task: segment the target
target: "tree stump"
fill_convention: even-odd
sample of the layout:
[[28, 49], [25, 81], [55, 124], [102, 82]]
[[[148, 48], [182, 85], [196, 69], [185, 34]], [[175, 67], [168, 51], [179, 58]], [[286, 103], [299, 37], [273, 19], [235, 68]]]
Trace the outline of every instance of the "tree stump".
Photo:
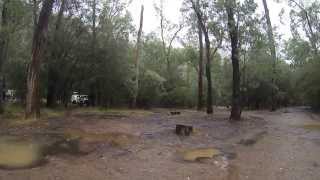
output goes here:
[[182, 113], [178, 111], [173, 111], [169, 113], [171, 114], [169, 115], [180, 115]]
[[178, 124], [176, 126], [176, 134], [182, 136], [190, 136], [190, 135], [193, 131], [193, 127], [191, 126], [184, 125]]

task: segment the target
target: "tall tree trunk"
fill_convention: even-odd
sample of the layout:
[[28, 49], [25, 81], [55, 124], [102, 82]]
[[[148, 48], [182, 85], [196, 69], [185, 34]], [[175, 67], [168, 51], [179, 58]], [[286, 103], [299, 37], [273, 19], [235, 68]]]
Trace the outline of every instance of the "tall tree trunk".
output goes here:
[[273, 73], [272, 78], [272, 86], [273, 84], [272, 91], [272, 95], [271, 109], [272, 111], [276, 110], [275, 88], [276, 86], [275, 82], [276, 74], [276, 63], [277, 59], [275, 47], [275, 43], [273, 33], [271, 22], [269, 14], [269, 11], [266, 0], [262, 0], [263, 2], [265, 13], [265, 17], [267, 21], [267, 30], [269, 42], [269, 46], [271, 54], [273, 61], [272, 69]]
[[57, 96], [57, 90], [56, 86], [57, 80], [57, 73], [53, 66], [54, 65], [49, 65], [48, 74], [47, 94], [46, 100], [47, 99], [46, 105], [47, 107], [52, 108], [56, 106]]
[[96, 30], [96, 11], [97, 5], [96, 0], [93, 0], [92, 9], [93, 10], [92, 15], [92, 45], [93, 55], [95, 55], [96, 39], [97, 35]]
[[199, 1], [198, 0], [196, 4], [193, 0], [189, 0], [192, 4], [192, 6], [197, 16], [198, 21], [200, 24], [202, 31], [204, 34], [205, 38], [206, 56], [206, 68], [207, 86], [207, 114], [211, 114], [213, 113], [212, 100], [212, 88], [211, 71], [210, 52], [210, 41], [208, 31], [204, 21], [202, 15], [199, 5]]
[[2, 13], [1, 14], [2, 18], [0, 33], [0, 114], [2, 114], [4, 110], [3, 108], [4, 92], [4, 80], [3, 69], [3, 65], [7, 58], [8, 41], [9, 41], [7, 25], [8, 23], [8, 15], [7, 17], [8, 9], [8, 5], [10, 1], [11, 0], [4, 0], [3, 5]]
[[33, 0], [33, 20], [34, 28], [35, 30], [37, 26], [38, 12], [38, 0]]
[[245, 90], [242, 92], [244, 92], [243, 97], [244, 102], [242, 103], [244, 108], [246, 105], [248, 109], [249, 107], [248, 93], [248, 89], [247, 74], [247, 55], [246, 57], [247, 52], [245, 49], [243, 56], [243, 75], [242, 73], [243, 79], [243, 86]]
[[234, 14], [235, 2], [234, 0], [227, 0], [225, 5], [228, 17], [228, 23], [229, 35], [231, 40], [231, 44], [232, 50], [231, 55], [233, 71], [233, 87], [232, 102], [232, 106], [230, 118], [232, 120], [240, 120], [241, 118], [241, 107], [240, 86], [240, 77], [239, 60], [238, 33], [238, 28], [236, 24], [237, 24], [234, 18]]
[[210, 50], [210, 42], [209, 37], [207, 29], [206, 31], [204, 31], [205, 38], [206, 52], [206, 60], [207, 60], [206, 64], [206, 68], [207, 86], [207, 114], [211, 114], [213, 113], [212, 100], [212, 88], [211, 71], [211, 67]]
[[203, 105], [203, 36], [200, 23], [198, 20], [198, 27], [199, 45], [199, 63], [198, 80], [198, 102], [197, 109], [200, 110], [202, 109]]
[[36, 118], [36, 119], [40, 117], [40, 96], [39, 91], [40, 71], [40, 67], [43, 56], [44, 47], [46, 43], [47, 39], [47, 34], [48, 28], [49, 18], [51, 14], [54, 0], [45, 0], [42, 7], [36, 29], [35, 30], [33, 38], [32, 51], [32, 58], [31, 63], [28, 68], [27, 83], [26, 109], [25, 116], [27, 118]]
[[[92, 53], [92, 58], [95, 58], [96, 50], [96, 39], [97, 35], [96, 30], [96, 11], [97, 5], [96, 0], [92, 0], [92, 42], [91, 46], [92, 50], [91, 55]], [[90, 100], [92, 106], [94, 106], [98, 105], [97, 98], [97, 89], [96, 89], [98, 85], [98, 80], [95, 80], [92, 84], [90, 90], [89, 96], [91, 97]]]
[[142, 4], [141, 8], [140, 21], [140, 25], [138, 33], [136, 48], [135, 61], [136, 74], [135, 75], [135, 85], [134, 92], [133, 103], [133, 107], [136, 107], [137, 105], [137, 99], [139, 91], [139, 59], [141, 44], [141, 39], [143, 24], [143, 17], [144, 7]]
[[[50, 60], [48, 63], [49, 67], [48, 68], [48, 74], [47, 101], [47, 107], [52, 107], [56, 106], [57, 96], [57, 88], [56, 84], [58, 80], [57, 77], [59, 73], [57, 71], [55, 66], [57, 58], [57, 44], [54, 44], [54, 46], [51, 53]], [[59, 38], [59, 31], [61, 26], [63, 14], [65, 10], [66, 4], [66, 0], [62, 0], [61, 3], [60, 9], [57, 17], [53, 39], [52, 41], [53, 43], [57, 43], [57, 39]]]

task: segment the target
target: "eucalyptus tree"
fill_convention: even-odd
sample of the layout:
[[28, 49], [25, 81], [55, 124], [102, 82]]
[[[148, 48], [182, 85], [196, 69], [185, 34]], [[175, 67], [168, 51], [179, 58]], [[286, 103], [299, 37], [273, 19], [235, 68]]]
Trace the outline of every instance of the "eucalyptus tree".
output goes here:
[[250, 76], [250, 72], [248, 71], [249, 59], [249, 51], [254, 48], [254, 44], [257, 39], [261, 36], [262, 32], [260, 17], [255, 14], [257, 9], [257, 5], [254, 0], [246, 0], [237, 6], [237, 21], [239, 32], [239, 44], [240, 62], [241, 86], [242, 106], [249, 104], [248, 97], [248, 93], [249, 81], [248, 77]]
[[[197, 17], [193, 10], [191, 12], [190, 9], [187, 5], [183, 5], [185, 6], [181, 9], [181, 11], [187, 23], [188, 30], [187, 35], [185, 39], [180, 39], [180, 40], [185, 48], [189, 48], [198, 46], [198, 58], [197, 56], [198, 61], [195, 63], [194, 59], [190, 62], [194, 64], [194, 68], [196, 69], [198, 73], [197, 91], [197, 110], [201, 110], [203, 107], [203, 101], [204, 91], [203, 89], [204, 85], [203, 81], [204, 69], [204, 51], [203, 34], [200, 22]], [[197, 1], [197, 5], [201, 2]]]
[[4, 84], [3, 82], [4, 78], [2, 73], [3, 69], [2, 71], [3, 64], [7, 56], [7, 52], [8, 42], [9, 41], [8, 37], [8, 8], [10, 1], [11, 0], [4, 0], [2, 7], [1, 16], [0, 43], [0, 114], [3, 113], [3, 101], [4, 97], [3, 96], [4, 89]]
[[233, 69], [233, 81], [232, 106], [230, 118], [232, 120], [240, 120], [241, 118], [241, 108], [240, 87], [240, 78], [239, 57], [239, 28], [234, 16], [235, 10], [237, 7], [236, 0], [226, 0], [225, 5], [226, 10], [228, 19], [228, 24], [229, 34], [231, 42], [231, 57]]
[[211, 60], [217, 52], [219, 48], [221, 48], [222, 43], [224, 36], [224, 31], [225, 29], [223, 19], [222, 7], [220, 2], [215, 1], [211, 2], [203, 1], [185, 0], [185, 6], [186, 6], [195, 13], [200, 26], [202, 31], [204, 35], [206, 54], [206, 66], [205, 64], [207, 83], [207, 114], [213, 114], [213, 106], [212, 108], [213, 102], [212, 89], [211, 66]]
[[32, 51], [31, 55], [32, 57], [31, 62], [28, 69], [27, 82], [26, 108], [25, 115], [26, 118], [36, 118], [36, 119], [40, 117], [40, 91], [39, 87], [40, 79], [40, 67], [43, 56], [44, 51], [44, 47], [47, 40], [47, 36], [49, 19], [52, 11], [54, 0], [45, 0], [43, 3], [37, 24], [34, 33], [32, 47]]
[[320, 2], [318, 1], [312, 1], [308, 4], [306, 5], [305, 6], [306, 2], [295, 0], [288, 0], [289, 4], [292, 8], [290, 14], [290, 19], [291, 29], [293, 36], [297, 37], [301, 37], [300, 32], [304, 32], [304, 36], [308, 39], [314, 55], [317, 56], [318, 54], [318, 49], [320, 45], [320, 34], [319, 30], [320, 24], [319, 25], [320, 12], [319, 14]]
[[273, 60], [273, 70], [272, 83], [274, 87], [272, 88], [272, 92], [271, 97], [272, 95], [271, 109], [272, 111], [276, 110], [276, 99], [275, 99], [276, 94], [275, 90], [276, 72], [276, 63], [277, 59], [275, 43], [273, 31], [271, 22], [269, 12], [268, 6], [266, 0], [262, 0], [263, 2], [264, 9], [265, 13], [265, 16], [267, 24], [267, 31], [269, 43], [269, 47], [271, 54], [271, 56]]
[[202, 101], [203, 97], [203, 51], [203, 35], [200, 21], [198, 19], [197, 23], [198, 27], [198, 31], [199, 47], [199, 55], [198, 72], [198, 100], [197, 109], [200, 110], [202, 109], [203, 103]]
[[141, 39], [143, 24], [143, 19], [144, 7], [142, 4], [141, 8], [140, 19], [140, 24], [138, 32], [137, 40], [136, 45], [135, 63], [136, 72], [135, 77], [135, 83], [134, 92], [135, 90], [133, 97], [133, 107], [136, 107], [137, 99], [139, 91], [139, 58], [141, 46]]

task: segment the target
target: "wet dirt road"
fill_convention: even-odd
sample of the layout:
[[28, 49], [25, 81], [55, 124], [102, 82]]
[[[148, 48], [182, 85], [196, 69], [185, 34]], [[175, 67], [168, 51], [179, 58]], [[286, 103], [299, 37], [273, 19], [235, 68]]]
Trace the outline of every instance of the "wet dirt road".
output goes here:
[[[181, 110], [181, 115], [173, 116], [168, 115], [168, 109], [153, 110], [151, 114], [146, 116], [116, 116], [108, 114], [85, 113], [81, 110], [61, 119], [62, 125], [57, 120], [52, 121], [60, 128], [69, 128], [94, 133], [108, 133], [113, 132], [130, 134], [137, 137], [138, 141], [123, 147], [114, 146], [109, 143], [88, 144], [89, 146], [93, 145], [97, 147], [95, 151], [85, 156], [74, 156], [67, 154], [56, 155], [47, 157], [48, 163], [42, 166], [29, 169], [14, 170], [10, 171], [0, 169], [0, 180], [107, 180], [205, 180], [320, 180], [320, 117], [303, 108], [288, 108], [276, 112], [260, 111], [251, 111], [242, 113], [245, 120], [238, 123], [232, 123], [228, 122], [229, 110], [225, 109], [216, 109], [214, 116], [209, 116], [204, 113], [191, 110]], [[222, 155], [215, 158], [192, 162], [186, 162], [180, 158], [180, 151], [196, 148], [208, 148], [221, 149]], [[192, 125], [196, 131], [191, 137], [179, 137], [174, 132], [175, 124], [185, 124]], [[243, 141], [249, 143], [239, 143], [248, 136], [254, 139], [257, 133], [260, 137], [253, 141]], [[18, 128], [16, 133], [28, 134], [29, 129]], [[90, 139], [94, 138], [91, 134]]]
[[231, 164], [229, 171], [229, 179], [235, 180], [239, 179], [262, 180], [320, 180], [320, 174], [320, 120], [319, 116], [313, 114], [304, 108], [288, 108], [275, 113], [265, 112], [251, 112], [250, 114], [264, 118], [267, 122], [267, 134], [256, 144], [250, 147], [237, 146], [236, 150], [238, 154], [238, 158]]

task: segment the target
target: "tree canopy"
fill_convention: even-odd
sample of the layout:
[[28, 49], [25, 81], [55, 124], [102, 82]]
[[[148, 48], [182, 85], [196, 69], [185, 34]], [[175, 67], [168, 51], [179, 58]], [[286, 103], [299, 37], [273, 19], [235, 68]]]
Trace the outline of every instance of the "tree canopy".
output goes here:
[[[239, 109], [252, 109], [277, 107], [293, 105], [310, 105], [315, 108], [320, 108], [320, 66], [318, 50], [320, 42], [319, 2], [315, 0], [307, 4], [297, 0], [290, 0], [286, 3], [291, 7], [290, 16], [291, 39], [279, 39], [277, 28], [270, 26], [267, 11], [259, 12], [257, 1], [253, 0], [238, 1], [234, 0], [184, 0], [181, 11], [184, 21], [175, 24], [166, 19], [163, 9], [163, 0], [157, 1], [154, 8], [159, 17], [159, 32], [145, 32], [134, 26], [132, 15], [127, 9], [130, 3], [137, 3], [123, 0], [66, 0], [52, 1], [52, 7], [43, 8], [49, 0], [3, 0], [0, 4], [1, 15], [0, 32], [0, 90], [4, 92], [9, 89], [15, 90], [17, 100], [21, 103], [27, 103], [31, 87], [30, 74], [34, 65], [32, 57], [39, 58], [39, 79], [34, 80], [39, 83], [34, 96], [38, 96], [40, 104], [52, 107], [69, 105], [72, 93], [77, 92], [88, 95], [91, 105], [104, 107], [117, 106], [130, 106], [134, 100], [137, 107], [143, 108], [158, 107], [196, 107], [200, 98], [208, 102], [207, 108], [214, 106], [226, 106], [239, 104]], [[41, 28], [46, 29], [43, 18], [45, 11], [48, 16], [48, 30], [43, 32]], [[204, 78], [203, 87], [198, 91], [202, 77]], [[0, 101], [0, 113], [2, 108], [3, 101]], [[200, 68], [206, 66], [204, 74]], [[200, 56], [205, 59], [199, 63]], [[202, 93], [204, 98], [197, 96]], [[37, 36], [44, 37], [37, 40]], [[34, 43], [43, 43], [38, 46]], [[199, 43], [205, 43], [201, 47]], [[138, 57], [140, 63], [136, 63]], [[137, 56], [137, 46], [139, 51]], [[238, 91], [233, 90], [238, 87]], [[238, 98], [235, 103], [234, 98]]]

